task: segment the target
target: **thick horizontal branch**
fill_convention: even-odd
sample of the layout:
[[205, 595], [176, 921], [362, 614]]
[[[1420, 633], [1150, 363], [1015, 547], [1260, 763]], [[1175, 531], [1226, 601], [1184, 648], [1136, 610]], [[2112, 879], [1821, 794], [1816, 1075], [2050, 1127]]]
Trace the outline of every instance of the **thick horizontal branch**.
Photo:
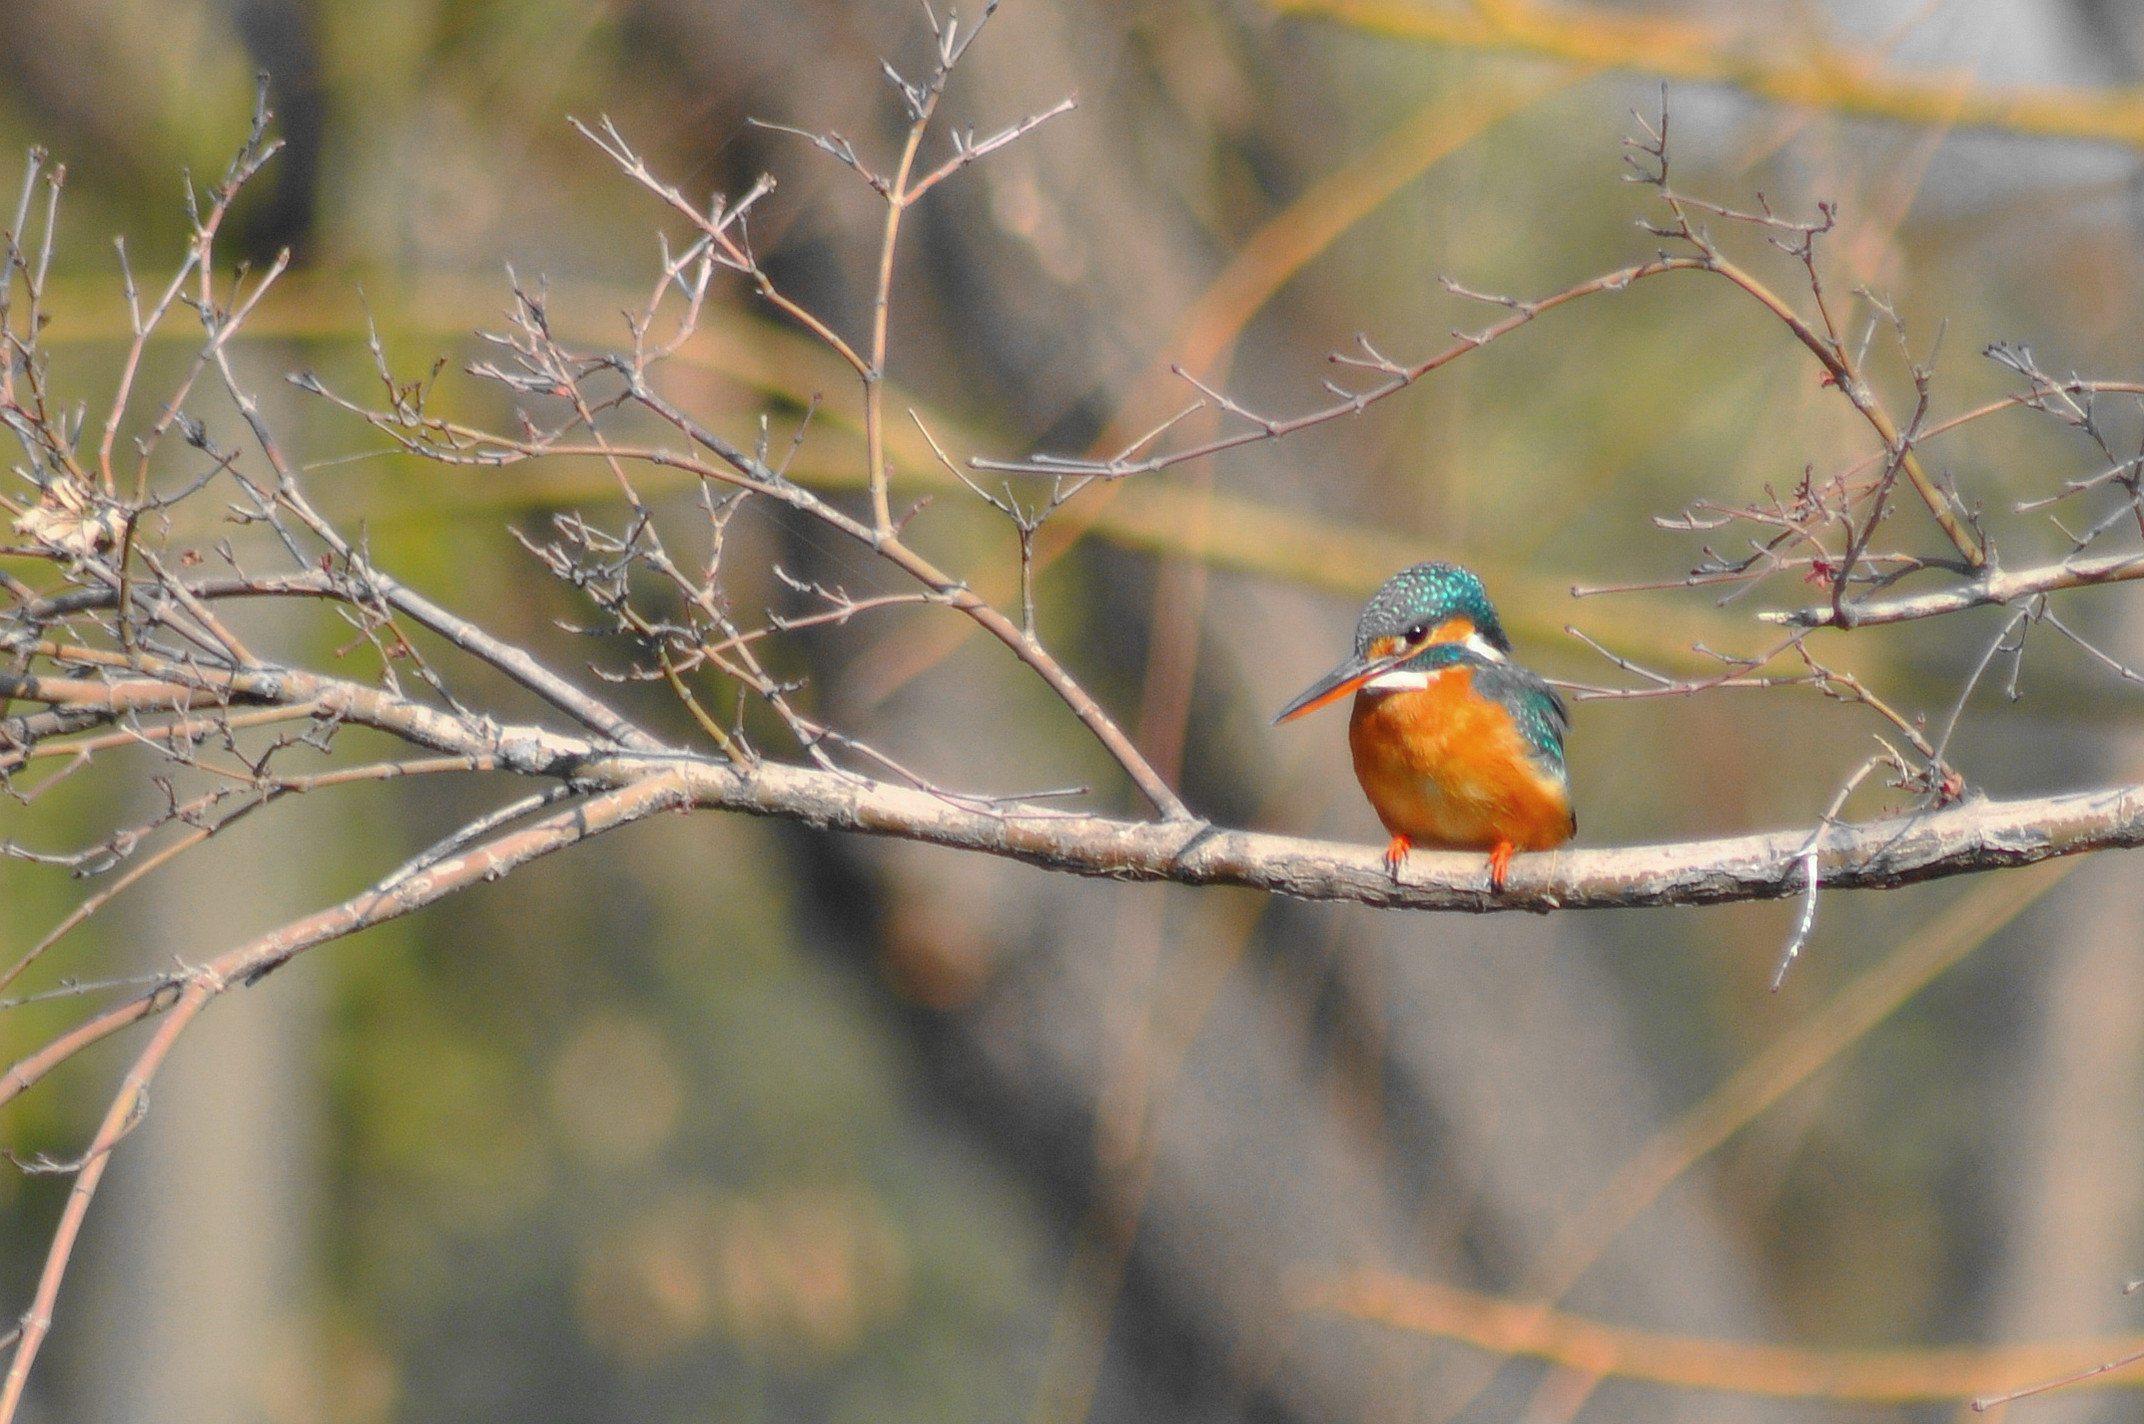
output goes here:
[[[1311, 900], [1352, 901], [1380, 907], [1475, 912], [1703, 905], [1785, 897], [1800, 892], [1809, 831], [1790, 830], [1733, 838], [1628, 847], [1569, 849], [1516, 857], [1502, 894], [1490, 891], [1487, 855], [1416, 850], [1398, 884], [1384, 871], [1380, 849], [1178, 822], [1126, 822], [1031, 806], [970, 804], [939, 794], [769, 762], [746, 768], [693, 762], [685, 775], [695, 805], [793, 818], [818, 827], [889, 835], [1018, 859], [1047, 869], [1120, 879], [1235, 885]], [[2144, 786], [2125, 786], [2078, 794], [2010, 801], [1973, 798], [1940, 810], [1833, 828], [1819, 842], [1820, 884], [1832, 888], [1880, 888], [2144, 843]], [[604, 761], [583, 768], [583, 775], [601, 778], [627, 763]]]
[[[151, 677], [120, 676], [109, 682], [0, 673], [0, 696], [46, 700], [91, 724], [115, 721], [123, 714], [220, 712], [223, 703], [308, 708], [319, 720], [371, 727], [445, 755], [474, 758], [523, 775], [571, 777], [575, 766], [599, 754], [599, 746], [585, 737], [557, 734], [529, 725], [500, 724], [483, 717], [439, 709], [391, 691], [300, 670], [267, 667], [238, 670], [200, 668], [142, 654], [133, 657], [91, 648], [39, 645], [40, 654], [75, 664], [137, 665]], [[0, 734], [28, 741], [14, 726], [32, 719], [16, 718], [0, 722]], [[63, 735], [71, 725], [36, 728], [43, 738]]]
[[[1379, 849], [1219, 827], [1200, 821], [1124, 821], [1048, 807], [910, 787], [841, 772], [762, 761], [740, 765], [681, 753], [622, 753], [575, 736], [459, 716], [380, 690], [300, 671], [264, 669], [195, 676], [234, 701], [304, 703], [318, 707], [315, 715], [378, 729], [447, 755], [481, 756], [504, 770], [566, 780], [578, 790], [603, 793], [674, 773], [684, 779], [684, 804], [774, 816], [824, 828], [892, 836], [1016, 859], [1056, 871], [1120, 879], [1236, 885], [1299, 898], [1422, 910], [1529, 911], [1715, 904], [1782, 897], [1801, 892], [1810, 832], [1796, 829], [1733, 838], [1628, 847], [1567, 849], [1517, 857], [1502, 893], [1490, 892], [1485, 854], [1416, 850], [1397, 883], [1385, 872]], [[2144, 843], [2144, 786], [2118, 786], [2083, 793], [2006, 801], [1972, 797], [1944, 808], [1827, 829], [1818, 841], [1819, 879], [1827, 888], [1880, 888]], [[152, 659], [148, 670], [176, 684], [178, 669]]]
[[1769, 623], [1802, 628], [1833, 626], [1857, 627], [1910, 621], [1988, 606], [2006, 605], [2043, 593], [2144, 578], [2144, 552], [2076, 559], [2014, 571], [1991, 566], [1967, 583], [1941, 591], [1894, 599], [1844, 604], [1842, 613], [1828, 605], [1761, 612], [1757, 617]]
[[201, 689], [150, 679], [119, 679], [104, 681], [40, 676], [0, 670], [0, 698], [43, 702], [51, 705], [97, 709], [114, 715], [128, 711], [185, 710], [197, 702], [214, 703], [214, 696]]

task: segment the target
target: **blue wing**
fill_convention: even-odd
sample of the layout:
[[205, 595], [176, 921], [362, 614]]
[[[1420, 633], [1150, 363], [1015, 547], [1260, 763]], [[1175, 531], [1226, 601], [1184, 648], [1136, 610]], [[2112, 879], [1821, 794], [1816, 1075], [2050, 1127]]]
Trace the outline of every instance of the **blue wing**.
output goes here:
[[1502, 704], [1509, 710], [1516, 726], [1533, 751], [1537, 761], [1558, 779], [1567, 782], [1564, 741], [1569, 722], [1568, 708], [1556, 690], [1535, 673], [1511, 662], [1483, 662], [1474, 667], [1474, 687], [1484, 696]]

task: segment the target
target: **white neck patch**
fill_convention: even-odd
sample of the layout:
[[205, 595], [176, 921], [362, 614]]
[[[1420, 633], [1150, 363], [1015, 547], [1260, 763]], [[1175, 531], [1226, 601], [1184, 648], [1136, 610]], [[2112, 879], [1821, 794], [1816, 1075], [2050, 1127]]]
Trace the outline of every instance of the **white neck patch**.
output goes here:
[[[1411, 670], [1396, 668], [1383, 672], [1363, 685], [1366, 689], [1383, 692], [1425, 690], [1434, 679], [1452, 669], [1448, 666], [1431, 671]], [[1493, 663], [1506, 663], [1509, 657], [1475, 631], [1470, 633], [1459, 645], [1478, 658]]]
[[1478, 631], [1470, 631], [1462, 645], [1470, 652], [1487, 661], [1500, 663], [1508, 661], [1506, 654], [1487, 641]]

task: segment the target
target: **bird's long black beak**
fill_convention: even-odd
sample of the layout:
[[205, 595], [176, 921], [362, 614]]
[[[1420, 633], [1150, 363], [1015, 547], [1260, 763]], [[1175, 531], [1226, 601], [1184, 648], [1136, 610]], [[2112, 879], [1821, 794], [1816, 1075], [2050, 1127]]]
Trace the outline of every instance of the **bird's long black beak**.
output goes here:
[[1380, 657], [1353, 656], [1314, 683], [1274, 715], [1270, 725], [1279, 725], [1330, 704], [1395, 666], [1410, 654], [1404, 652]]

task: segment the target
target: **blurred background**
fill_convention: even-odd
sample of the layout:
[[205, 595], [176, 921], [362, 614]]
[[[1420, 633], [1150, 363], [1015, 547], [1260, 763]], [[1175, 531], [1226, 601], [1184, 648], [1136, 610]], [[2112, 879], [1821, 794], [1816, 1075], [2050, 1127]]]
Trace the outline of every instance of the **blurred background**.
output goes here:
[[[30, 1395], [33, 1420], [1500, 1420], [1951, 1419], [1959, 1405], [1756, 1399], [1495, 1356], [1464, 1340], [1493, 1297], [1555, 1296], [1574, 1314], [1663, 1335], [1895, 1351], [2126, 1336], [2144, 1325], [2122, 1285], [2144, 1273], [2144, 898], [2127, 858], [1827, 900], [1804, 963], [1766, 993], [1794, 906], [1470, 920], [1269, 901], [1237, 891], [1092, 884], [950, 852], [703, 814], [640, 826], [299, 962], [215, 1007], [183, 1043], [106, 1181]], [[1499, 315], [1438, 283], [1531, 297], [1650, 255], [1651, 190], [1622, 183], [1620, 139], [1669, 92], [1679, 187], [1728, 203], [1839, 204], [1826, 280], [1887, 292], [1936, 369], [1939, 418], [2011, 389], [1980, 348], [2025, 341], [2051, 372], [2138, 378], [2144, 16], [2113, 0], [1803, 3], [1274, 9], [1255, 0], [1010, 0], [956, 77], [946, 114], [984, 132], [1077, 92], [1079, 109], [943, 187], [914, 214], [895, 290], [893, 380], [956, 457], [1115, 448], [1185, 401], [1174, 359], [1274, 414], [1306, 409], [1357, 332], [1410, 360]], [[779, 281], [846, 332], [862, 329], [881, 210], [853, 174], [748, 116], [842, 134], [884, 155], [900, 120], [879, 60], [919, 75], [928, 31], [906, 0], [8, 0], [0, 6], [0, 139], [67, 163], [51, 336], [60, 385], [99, 408], [126, 330], [112, 236], [145, 274], [168, 271], [186, 236], [180, 172], [221, 173], [265, 69], [286, 149], [238, 209], [226, 259], [292, 248], [298, 268], [254, 321], [242, 356], [325, 504], [403, 579], [581, 677], [625, 658], [556, 628], [585, 611], [508, 538], [566, 508], [616, 518], [606, 475], [566, 466], [473, 474], [384, 457], [363, 425], [279, 383], [295, 367], [368, 395], [367, 312], [405, 377], [445, 357], [441, 408], [498, 420], [497, 395], [458, 373], [510, 305], [505, 267], [549, 281], [557, 325], [584, 348], [620, 341], [674, 223], [565, 123], [603, 114], [694, 195], [778, 177], [753, 232]], [[1456, 558], [1483, 572], [1527, 663], [1576, 681], [1624, 681], [1565, 624], [1653, 667], [1698, 670], [1690, 645], [1764, 647], [1750, 612], [1807, 597], [1785, 584], [1722, 607], [1702, 589], [1572, 600], [1570, 586], [1680, 578], [1704, 539], [1655, 527], [1699, 499], [1738, 505], [1868, 455], [1869, 439], [1783, 330], [1723, 283], [1680, 275], [1562, 309], [1356, 420], [1083, 496], [1084, 532], [1039, 580], [1043, 633], [1204, 814], [1228, 824], [1381, 841], [1348, 773], [1338, 713], [1268, 730], [1270, 711], [1339, 656], [1367, 592], [1415, 558]], [[1584, 844], [1810, 825], [1883, 730], [1869, 714], [1786, 689], [1576, 706], [1571, 749]], [[809, 706], [947, 784], [1005, 794], [1081, 784], [1104, 809], [1137, 804], [1063, 710], [1004, 656], [917, 610], [786, 643]], [[479, 782], [365, 788], [281, 806], [132, 892], [40, 971], [88, 978], [199, 957], [354, 888], [517, 789]], [[1955, 758], [1992, 795], [2137, 779], [2136, 688], [2073, 647], [2035, 632], [2011, 702], [1996, 676], [1967, 705]], [[843, 371], [733, 286], [670, 372], [673, 394], [740, 439], [827, 397], [795, 474], [852, 498], [863, 467]], [[2013, 412], [1930, 447], [2015, 564], [2063, 550], [2061, 531], [2010, 506], [2099, 468], [2072, 431]], [[1820, 643], [1907, 713], [1941, 723], [2000, 621], [1980, 615]], [[936, 496], [915, 536], [1003, 599], [1016, 549], [1009, 526], [948, 485], [903, 426], [897, 496]], [[739, 609], [791, 606], [770, 565], [862, 592], [885, 576], [808, 526], [753, 515], [730, 565]], [[41, 844], [89, 842], [155, 792], [119, 766], [0, 817], [0, 834]], [[101, 1053], [0, 1117], [15, 1152], [79, 1150], [121, 1059]], [[26, 1301], [67, 1182], [0, 1172], [0, 1299]], [[81, 892], [53, 870], [0, 864], [10, 950], [44, 932]], [[2057, 603], [2118, 656], [2144, 655], [2135, 595], [2115, 587]], [[2024, 85], [2088, 95], [2064, 131], [1970, 107]], [[1365, 1280], [1457, 1287], [1443, 1316], [1333, 1303]], [[2020, 1402], [2018, 1421], [2132, 1418], [2137, 1396], [2122, 1390]], [[290, 659], [332, 659], [349, 630], [294, 618], [273, 629]], [[65, 1022], [66, 1002], [0, 1017], [9, 1060]], [[681, 744], [696, 734], [675, 703], [631, 689], [620, 700]], [[1824, 75], [1799, 108], [1761, 97], [1771, 73]], [[1741, 234], [1736, 251], [1801, 298], [1792, 264]], [[1937, 99], [1899, 123], [1871, 75]], [[154, 349], [145, 390], [182, 368], [177, 341]], [[1901, 509], [1894, 538], [1930, 550], [1925, 515]], [[650, 482], [661, 511], [688, 519], [691, 492]]]

